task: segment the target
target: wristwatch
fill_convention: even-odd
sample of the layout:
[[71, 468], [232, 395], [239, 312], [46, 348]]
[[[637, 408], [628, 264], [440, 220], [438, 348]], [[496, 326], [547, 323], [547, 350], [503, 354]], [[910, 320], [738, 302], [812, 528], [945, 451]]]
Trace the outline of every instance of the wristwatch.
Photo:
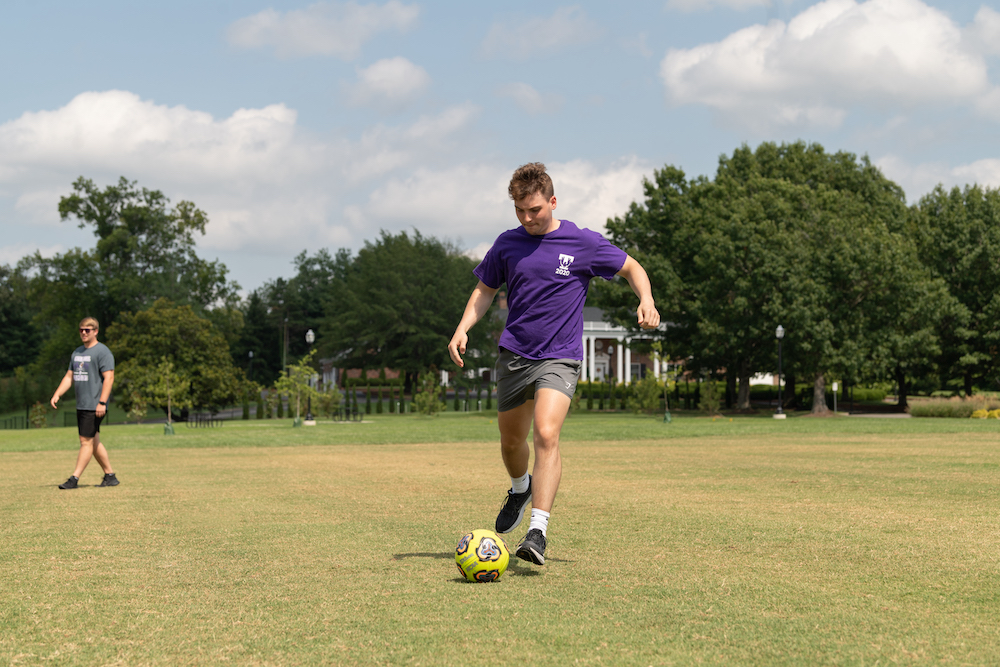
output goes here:
[[99, 401], [99, 404], [102, 405], [107, 406], [107, 402], [105, 401]]

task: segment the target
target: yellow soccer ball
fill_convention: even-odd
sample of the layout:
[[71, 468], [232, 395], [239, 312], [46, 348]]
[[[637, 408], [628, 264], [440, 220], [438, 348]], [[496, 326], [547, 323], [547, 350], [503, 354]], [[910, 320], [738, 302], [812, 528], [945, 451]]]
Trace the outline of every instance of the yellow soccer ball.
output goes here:
[[460, 572], [469, 582], [491, 582], [499, 580], [508, 567], [510, 556], [510, 552], [505, 542], [494, 532], [484, 529], [478, 529], [462, 536], [457, 545], [455, 559]]

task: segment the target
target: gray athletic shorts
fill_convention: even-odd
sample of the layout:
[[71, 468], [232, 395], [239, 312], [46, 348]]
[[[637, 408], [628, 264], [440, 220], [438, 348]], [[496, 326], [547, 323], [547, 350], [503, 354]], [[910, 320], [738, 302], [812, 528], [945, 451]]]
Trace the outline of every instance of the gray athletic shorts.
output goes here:
[[537, 388], [549, 388], [557, 390], [572, 398], [575, 392], [582, 365], [582, 361], [571, 359], [550, 359], [536, 360], [526, 359], [504, 348], [500, 348], [497, 370], [498, 409], [502, 412], [517, 408], [529, 400], [533, 400]]

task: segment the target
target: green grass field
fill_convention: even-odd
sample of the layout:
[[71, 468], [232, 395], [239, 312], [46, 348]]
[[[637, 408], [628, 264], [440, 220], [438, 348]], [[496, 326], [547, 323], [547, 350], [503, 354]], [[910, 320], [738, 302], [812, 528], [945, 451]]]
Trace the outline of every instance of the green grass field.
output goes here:
[[[677, 418], [671, 425], [647, 416], [579, 414], [568, 419], [563, 441], [564, 476], [549, 532], [548, 562], [542, 569], [515, 561], [500, 583], [466, 584], [454, 565], [454, 544], [465, 530], [491, 526], [507, 483], [499, 458], [494, 415], [448, 414], [435, 418], [381, 415], [363, 424], [327, 424], [293, 430], [290, 421], [232, 422], [219, 429], [178, 429], [175, 437], [162, 436], [162, 426], [111, 426], [101, 432], [123, 484], [99, 489], [100, 469], [92, 462], [75, 492], [55, 488], [71, 471], [77, 449], [74, 429], [0, 432], [0, 504], [0, 664], [119, 665], [434, 665], [484, 663], [535, 665], [783, 665], [998, 664], [1000, 652], [1000, 421], [860, 419]], [[526, 522], [511, 535], [510, 543], [524, 535]]]

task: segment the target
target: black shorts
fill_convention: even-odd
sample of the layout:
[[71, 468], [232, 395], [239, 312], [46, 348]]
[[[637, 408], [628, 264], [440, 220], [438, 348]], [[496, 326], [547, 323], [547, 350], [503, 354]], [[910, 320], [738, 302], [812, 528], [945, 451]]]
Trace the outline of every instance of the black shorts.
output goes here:
[[571, 359], [551, 359], [533, 360], [527, 359], [501, 347], [497, 367], [498, 411], [504, 412], [515, 408], [534, 398], [536, 388], [552, 388], [572, 398], [575, 392], [582, 365], [582, 361]]
[[77, 409], [78, 432], [81, 437], [92, 438], [99, 432], [99, 428], [103, 417], [97, 417], [95, 410], [81, 410]]

